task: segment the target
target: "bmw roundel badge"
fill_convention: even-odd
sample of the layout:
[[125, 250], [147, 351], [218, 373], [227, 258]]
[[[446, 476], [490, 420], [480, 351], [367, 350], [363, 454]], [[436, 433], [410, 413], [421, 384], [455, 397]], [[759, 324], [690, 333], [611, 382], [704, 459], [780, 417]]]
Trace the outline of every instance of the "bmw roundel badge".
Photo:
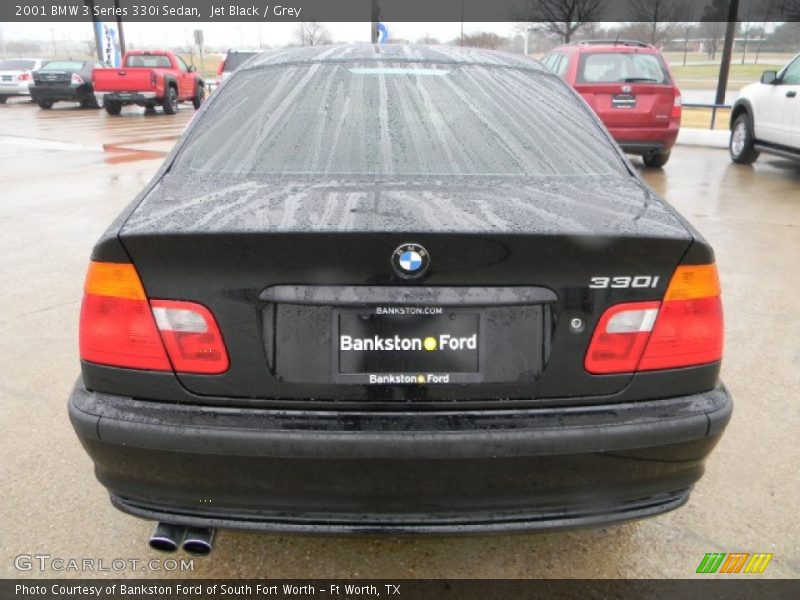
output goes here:
[[413, 278], [422, 276], [428, 269], [430, 262], [430, 257], [426, 249], [421, 245], [414, 243], [406, 243], [399, 246], [394, 252], [391, 260], [393, 268], [398, 275], [404, 278]]

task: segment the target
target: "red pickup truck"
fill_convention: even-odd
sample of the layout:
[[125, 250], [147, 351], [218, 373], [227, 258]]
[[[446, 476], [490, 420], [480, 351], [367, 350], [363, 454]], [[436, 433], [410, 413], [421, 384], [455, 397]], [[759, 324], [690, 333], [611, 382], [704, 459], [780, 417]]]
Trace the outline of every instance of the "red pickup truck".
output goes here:
[[125, 52], [121, 68], [109, 69], [94, 69], [92, 75], [95, 92], [103, 95], [103, 105], [109, 115], [119, 115], [123, 105], [134, 104], [145, 107], [147, 111], [154, 111], [157, 104], [161, 105], [165, 114], [175, 114], [179, 101], [191, 101], [197, 110], [204, 99], [205, 85], [193, 64], [188, 67], [181, 57], [169, 51], [145, 51], [137, 50]]

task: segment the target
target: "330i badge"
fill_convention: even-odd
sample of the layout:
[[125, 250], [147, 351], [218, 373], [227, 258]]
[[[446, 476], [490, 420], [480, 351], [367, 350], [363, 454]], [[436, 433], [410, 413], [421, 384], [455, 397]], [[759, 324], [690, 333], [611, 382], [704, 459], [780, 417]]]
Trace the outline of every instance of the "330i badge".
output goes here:
[[683, 505], [732, 414], [730, 395], [718, 380], [723, 340], [722, 306], [713, 250], [697, 231], [643, 183], [596, 117], [564, 82], [527, 58], [470, 49], [366, 45], [293, 49], [255, 57], [225, 81], [206, 102], [156, 176], [97, 242], [88, 268], [80, 325], [81, 374], [68, 401], [71, 420], [115, 506], [127, 513], [160, 522], [150, 544], [158, 549], [209, 552], [216, 527], [298, 532], [445, 533], [587, 526], [652, 516]]

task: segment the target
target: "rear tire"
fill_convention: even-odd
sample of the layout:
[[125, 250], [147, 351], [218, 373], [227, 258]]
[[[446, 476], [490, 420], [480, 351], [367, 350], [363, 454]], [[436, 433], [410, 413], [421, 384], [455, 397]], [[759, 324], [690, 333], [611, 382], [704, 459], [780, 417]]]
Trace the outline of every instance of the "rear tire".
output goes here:
[[122, 108], [121, 102], [109, 100], [103, 100], [103, 106], [108, 114], [114, 116], [120, 115]]
[[737, 164], [747, 165], [752, 164], [759, 156], [761, 153], [754, 148], [754, 138], [752, 126], [749, 115], [743, 112], [735, 121], [731, 131], [731, 135], [729, 143], [729, 150], [732, 161]]
[[199, 109], [203, 102], [205, 97], [205, 86], [202, 84], [198, 84], [196, 94], [192, 99], [192, 103], [195, 110]]
[[174, 87], [169, 86], [166, 93], [165, 97], [162, 103], [163, 110], [165, 114], [170, 115], [176, 114], [177, 110], [177, 93]]
[[99, 104], [96, 97], [93, 95], [87, 99], [80, 102], [81, 107], [86, 108], [96, 109], [101, 108]]
[[52, 108], [54, 102], [50, 101], [38, 101], [37, 103], [40, 108], [44, 110], [48, 110]]
[[5, 104], [7, 100], [7, 96], [3, 95], [1, 96], [0, 97], [0, 104]]
[[668, 152], [648, 154], [643, 155], [643, 161], [645, 165], [650, 168], [660, 168], [664, 166], [668, 161], [672, 152]]

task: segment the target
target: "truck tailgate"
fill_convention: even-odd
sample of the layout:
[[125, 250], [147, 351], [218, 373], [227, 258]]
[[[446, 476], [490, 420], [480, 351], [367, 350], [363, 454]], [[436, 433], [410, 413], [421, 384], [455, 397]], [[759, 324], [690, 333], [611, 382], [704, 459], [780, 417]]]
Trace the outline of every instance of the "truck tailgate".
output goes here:
[[94, 69], [92, 74], [95, 90], [99, 92], [140, 91], [155, 91], [152, 78], [153, 69], [143, 68], [131, 68], [125, 67], [117, 69]]

